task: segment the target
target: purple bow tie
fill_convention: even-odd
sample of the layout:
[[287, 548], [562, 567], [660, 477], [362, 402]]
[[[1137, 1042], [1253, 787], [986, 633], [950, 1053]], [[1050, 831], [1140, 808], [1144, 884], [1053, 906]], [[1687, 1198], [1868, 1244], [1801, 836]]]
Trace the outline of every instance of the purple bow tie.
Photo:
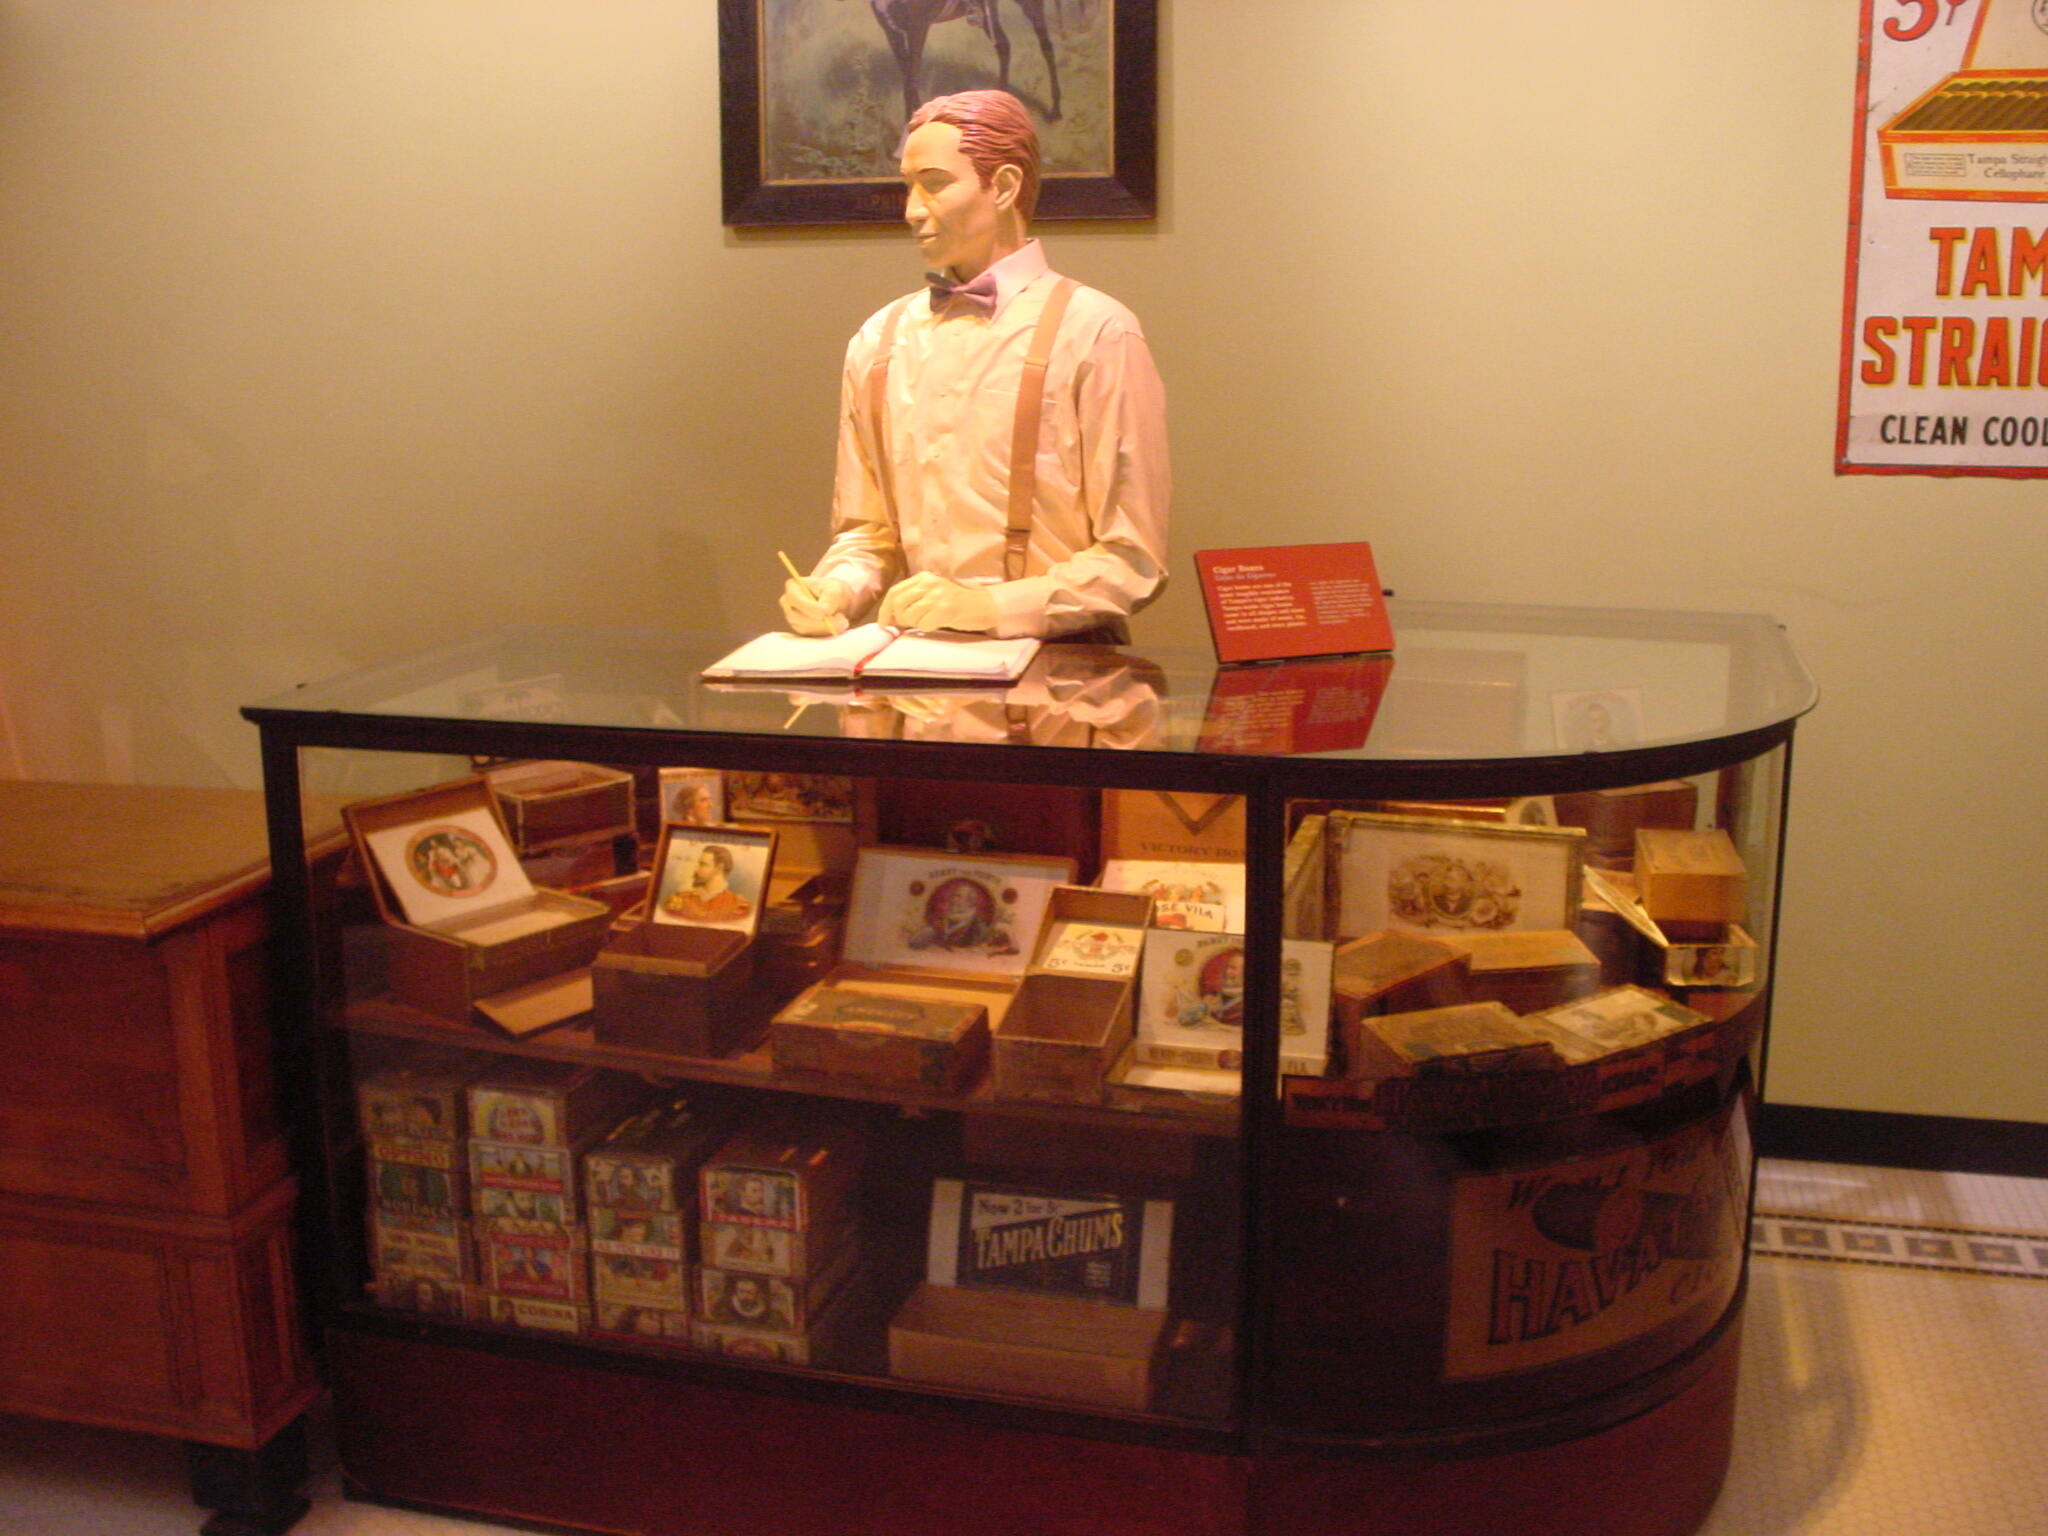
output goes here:
[[937, 274], [928, 277], [931, 308], [934, 313], [940, 313], [956, 300], [987, 317], [993, 317], [997, 301], [996, 281], [991, 271], [985, 271], [966, 283], [953, 285]]

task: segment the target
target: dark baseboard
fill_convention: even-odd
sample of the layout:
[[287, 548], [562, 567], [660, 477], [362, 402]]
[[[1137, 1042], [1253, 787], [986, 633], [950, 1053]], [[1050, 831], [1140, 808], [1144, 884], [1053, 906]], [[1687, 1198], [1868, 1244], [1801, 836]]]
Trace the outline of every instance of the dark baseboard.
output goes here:
[[1758, 1128], [1758, 1150], [1761, 1155], [1789, 1159], [1933, 1170], [2048, 1178], [2048, 1124], [1839, 1109], [1768, 1103], [1762, 1107]]

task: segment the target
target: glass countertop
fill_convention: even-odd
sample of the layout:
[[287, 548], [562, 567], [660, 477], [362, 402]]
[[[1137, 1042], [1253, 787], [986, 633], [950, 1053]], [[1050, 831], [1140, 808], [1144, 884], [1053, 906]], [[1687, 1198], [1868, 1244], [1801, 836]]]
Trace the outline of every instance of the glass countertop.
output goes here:
[[698, 674], [750, 635], [513, 628], [297, 689], [248, 707], [249, 718], [281, 726], [305, 716], [535, 724], [790, 738], [887, 739], [1368, 760], [1504, 760], [1686, 745], [1782, 727], [1813, 706], [1816, 690], [1779, 624], [1766, 616], [1390, 601], [1397, 648], [1381, 655], [1223, 667], [1197, 649], [1046, 644], [1030, 671], [1010, 689], [857, 692], [820, 686], [709, 684]]

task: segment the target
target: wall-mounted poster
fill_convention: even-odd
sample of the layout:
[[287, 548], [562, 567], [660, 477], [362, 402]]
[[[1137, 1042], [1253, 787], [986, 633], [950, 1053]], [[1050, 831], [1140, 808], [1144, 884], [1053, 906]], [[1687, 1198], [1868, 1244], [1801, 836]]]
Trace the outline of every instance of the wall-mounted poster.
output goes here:
[[918, 105], [934, 96], [982, 88], [1006, 88], [1027, 107], [1039, 132], [1043, 175], [1038, 218], [1150, 218], [1156, 211], [1157, 0], [719, 0], [724, 215], [727, 225], [894, 223], [902, 218], [904, 193], [896, 171], [904, 124]]
[[1836, 468], [1839, 473], [2037, 476], [2048, 474], [2048, 197], [2048, 5], [2039, 0], [1863, 0]]

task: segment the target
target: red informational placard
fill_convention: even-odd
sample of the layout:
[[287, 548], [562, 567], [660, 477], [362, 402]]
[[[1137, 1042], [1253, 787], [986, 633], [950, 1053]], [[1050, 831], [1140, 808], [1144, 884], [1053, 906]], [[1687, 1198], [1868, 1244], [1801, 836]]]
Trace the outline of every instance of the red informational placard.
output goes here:
[[1227, 663], [1380, 652], [1393, 649], [1394, 637], [1368, 542], [1200, 551], [1195, 556], [1217, 660]]
[[1284, 755], [1357, 749], [1366, 741], [1395, 662], [1389, 654], [1321, 658], [1268, 665], [1222, 668], [1216, 673], [1198, 739], [1203, 752]]

